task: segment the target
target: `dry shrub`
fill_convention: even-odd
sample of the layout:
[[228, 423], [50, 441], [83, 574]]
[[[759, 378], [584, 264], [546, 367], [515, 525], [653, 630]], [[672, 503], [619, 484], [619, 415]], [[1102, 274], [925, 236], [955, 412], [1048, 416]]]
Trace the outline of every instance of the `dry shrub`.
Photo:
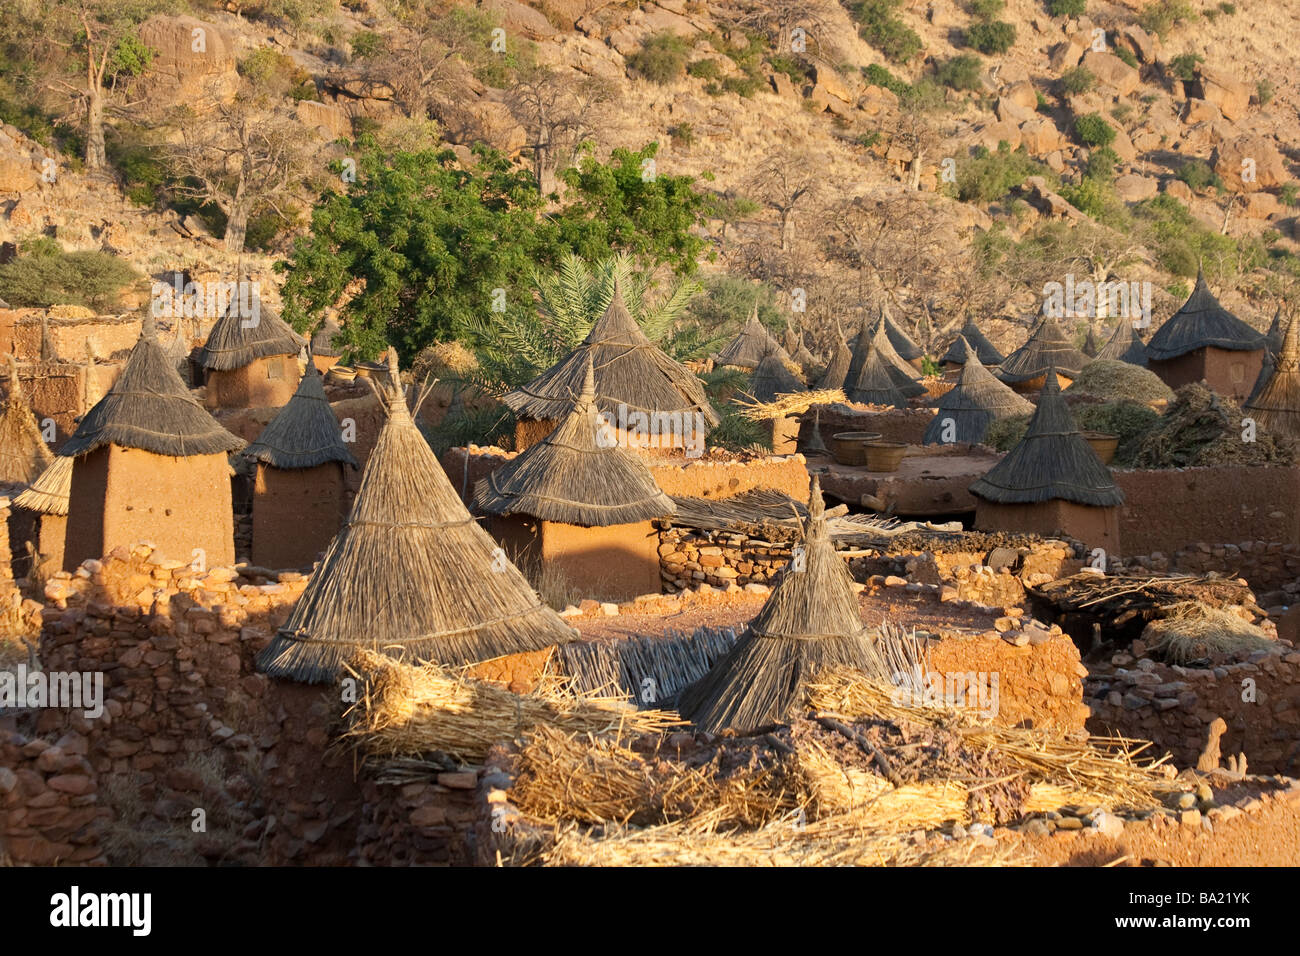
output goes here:
[[1166, 616], [1150, 622], [1143, 631], [1142, 638], [1151, 651], [1162, 656], [1169, 662], [1181, 665], [1218, 655], [1242, 658], [1253, 652], [1272, 648], [1277, 645], [1262, 629], [1230, 610], [1207, 606], [1195, 600], [1171, 606]]

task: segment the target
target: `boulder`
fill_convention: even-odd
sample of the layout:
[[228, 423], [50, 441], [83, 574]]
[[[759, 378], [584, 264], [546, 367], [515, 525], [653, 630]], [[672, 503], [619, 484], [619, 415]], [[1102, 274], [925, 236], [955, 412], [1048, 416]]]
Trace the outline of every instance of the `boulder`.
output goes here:
[[1027, 202], [1042, 212], [1053, 217], [1073, 219], [1082, 219], [1086, 217], [1077, 209], [1061, 196], [1049, 188], [1044, 178], [1039, 176], [1034, 176], [1028, 178], [1020, 188]]
[[1100, 83], [1116, 91], [1120, 97], [1129, 95], [1139, 86], [1140, 79], [1139, 72], [1112, 53], [1089, 50], [1083, 58], [1083, 66], [1096, 76]]
[[1188, 185], [1182, 181], [1177, 179], [1169, 179], [1164, 182], [1163, 188], [1165, 193], [1186, 203], [1190, 203], [1193, 199], [1193, 195], [1192, 191]]
[[[1278, 149], [1271, 140], [1258, 134], [1248, 133], [1220, 143], [1214, 151], [1211, 161], [1215, 170], [1223, 179], [1226, 187], [1231, 190], [1251, 193], [1276, 187], [1289, 179], [1284, 160]], [[1254, 174], [1253, 181], [1244, 175], [1251, 165], [1253, 160]]]
[[814, 83], [824, 89], [828, 95], [850, 105], [855, 102], [855, 96], [842, 78], [837, 72], [823, 64], [818, 64], [814, 70]]
[[[1036, 110], [1038, 102], [1037, 94], [1033, 85], [1028, 80], [1011, 85], [1002, 96], [1006, 99], [1027, 110], [1032, 111]], [[1000, 79], [1006, 80], [1004, 72], [999, 74]]]
[[238, 85], [234, 43], [220, 26], [188, 16], [153, 16], [140, 26], [139, 35], [141, 42], [156, 52], [141, 82], [142, 90], [153, 106], [186, 105], [201, 112], [207, 103], [232, 101]]
[[297, 103], [296, 112], [298, 120], [309, 128], [317, 131], [324, 139], [331, 140], [351, 136], [352, 130], [351, 119], [343, 109], [334, 104], [315, 101], [302, 100]]
[[1024, 146], [1033, 156], [1048, 156], [1059, 151], [1065, 147], [1067, 141], [1051, 119], [1046, 117], [1036, 117], [1021, 125], [1020, 132]]
[[500, 25], [506, 29], [508, 35], [521, 35], [533, 40], [542, 40], [551, 38], [558, 32], [542, 12], [516, 0], [482, 0], [478, 7], [493, 14]]
[[1128, 135], [1122, 127], [1114, 125], [1116, 135], [1110, 146], [1123, 163], [1132, 163], [1137, 157], [1137, 151]]
[[1085, 47], [1070, 40], [1055, 45], [1050, 52], [1050, 68], [1058, 74], [1079, 64], [1084, 55]]
[[1277, 197], [1269, 193], [1263, 192], [1253, 192], [1245, 195], [1240, 214], [1245, 218], [1250, 219], [1265, 220], [1286, 215], [1288, 211]]
[[999, 120], [1021, 123], [1031, 120], [1035, 115], [1034, 109], [1025, 107], [1009, 97], [1003, 96], [998, 99], [995, 109]]
[[1207, 122], [1216, 122], [1222, 120], [1223, 115], [1216, 105], [1206, 100], [1194, 97], [1187, 100], [1187, 105], [1183, 115], [1183, 122], [1190, 126]]
[[1187, 85], [1188, 95], [1198, 97], [1215, 104], [1227, 119], [1235, 121], [1245, 116], [1250, 102], [1251, 88], [1225, 72], [1202, 64], [1197, 66], [1195, 78]]
[[769, 78], [769, 82], [774, 92], [778, 95], [784, 97], [794, 97], [799, 94], [788, 75], [782, 72], [776, 72]]
[[1117, 195], [1126, 202], [1135, 202], [1152, 197], [1158, 192], [1158, 182], [1155, 178], [1143, 176], [1133, 173], [1129, 173], [1116, 178], [1114, 185]]
[[32, 164], [26, 157], [5, 155], [0, 157], [0, 193], [20, 193], [36, 188], [39, 180], [38, 174]]
[[874, 116], [887, 109], [892, 110], [897, 108], [899, 104], [898, 96], [888, 89], [870, 84], [865, 89], [858, 105], [868, 116]]
[[1013, 151], [1021, 145], [1022, 137], [1020, 129], [1015, 123], [1008, 121], [999, 121], [994, 123], [988, 124], [976, 131], [976, 137], [978, 142], [990, 150], [996, 150], [1000, 142], [1005, 141]]
[[1160, 41], [1158, 37], [1145, 31], [1142, 27], [1135, 24], [1116, 32], [1113, 42], [1117, 47], [1128, 49], [1140, 63], [1153, 64], [1159, 60], [1162, 52]]

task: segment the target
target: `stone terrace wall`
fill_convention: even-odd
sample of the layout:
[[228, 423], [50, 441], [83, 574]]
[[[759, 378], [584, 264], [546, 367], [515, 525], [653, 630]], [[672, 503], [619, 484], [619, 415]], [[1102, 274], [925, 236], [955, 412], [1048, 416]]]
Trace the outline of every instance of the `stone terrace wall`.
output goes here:
[[429, 779], [402, 783], [382, 783], [374, 770], [367, 770], [361, 786], [362, 799], [361, 820], [357, 833], [357, 859], [363, 864], [376, 866], [435, 865], [467, 866], [477, 862], [475, 826], [480, 817], [478, 788], [487, 770], [465, 769], [431, 774]]
[[1202, 542], [1169, 555], [1162, 552], [1131, 557], [1125, 560], [1125, 565], [1158, 572], [1171, 571], [1200, 574], [1215, 572], [1226, 576], [1244, 578], [1259, 595], [1259, 604], [1267, 608], [1283, 605], [1290, 606], [1300, 600], [1300, 545], [1268, 541], [1244, 541], [1237, 544], [1210, 544]]
[[106, 863], [101, 843], [102, 829], [112, 813], [100, 804], [96, 777], [86, 755], [86, 737], [67, 733], [54, 744], [10, 730], [0, 732], [0, 861], [15, 865], [101, 865]]
[[[1087, 728], [1096, 733], [1115, 732], [1156, 742], [1157, 752], [1170, 751], [1179, 766], [1195, 766], [1214, 718], [1222, 717], [1228, 726], [1220, 744], [1223, 756], [1245, 752], [1251, 772], [1295, 775], [1300, 769], [1300, 652], [1281, 641], [1274, 649], [1256, 652], [1244, 661], [1225, 662], [1211, 668], [1183, 667], [1117, 653], [1109, 664], [1096, 666], [1084, 686], [1092, 712]], [[1255, 701], [1243, 701], [1243, 680], [1254, 680]]]
[[[103, 361], [129, 352], [141, 333], [141, 320], [138, 315], [72, 317], [59, 315], [57, 306], [47, 319], [47, 326], [57, 357], [65, 361], [77, 363], [86, 361], [88, 343], [97, 361]], [[0, 322], [0, 345], [5, 345], [5, 351], [13, 351], [20, 362], [38, 362], [41, 355], [42, 315], [46, 311], [40, 309], [13, 310], [10, 323]], [[7, 333], [9, 343], [3, 342]]]
[[1142, 470], [1114, 470], [1113, 475], [1127, 498], [1120, 515], [1120, 536], [1125, 552], [1132, 555], [1172, 554], [1202, 541], [1217, 544], [1247, 540], [1300, 545], [1300, 466], [1215, 466], [1182, 469]]

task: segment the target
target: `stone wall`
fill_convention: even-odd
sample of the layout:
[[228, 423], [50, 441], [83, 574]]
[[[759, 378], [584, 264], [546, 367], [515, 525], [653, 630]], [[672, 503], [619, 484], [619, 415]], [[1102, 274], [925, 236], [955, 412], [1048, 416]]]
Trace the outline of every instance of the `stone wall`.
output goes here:
[[85, 735], [69, 732], [53, 743], [11, 730], [0, 730], [0, 864], [49, 866], [54, 864], [105, 865], [101, 834], [112, 812], [99, 804], [97, 780], [87, 756]]
[[123, 357], [132, 349], [140, 334], [142, 321], [138, 315], [105, 316], [81, 315], [89, 310], [63, 306], [51, 310], [37, 309], [0, 310], [0, 349], [14, 354], [19, 361], [24, 363], [41, 361], [42, 317], [46, 315], [46, 326], [57, 358], [66, 362], [81, 363], [86, 360], [88, 348], [97, 361]]
[[403, 782], [384, 782], [382, 774], [370, 769], [365, 772], [361, 785], [362, 805], [357, 835], [356, 861], [371, 866], [443, 865], [467, 866], [477, 862], [475, 827], [481, 816], [479, 790], [481, 780], [490, 771], [472, 768], [432, 773], [427, 778]]
[[1130, 557], [1124, 560], [1124, 566], [1159, 572], [1172, 571], [1200, 574], [1214, 572], [1224, 576], [1244, 578], [1258, 595], [1260, 605], [1277, 612], [1300, 601], [1300, 545], [1261, 540], [1240, 542], [1236, 544], [1212, 544], [1201, 542], [1169, 554], [1161, 552]]

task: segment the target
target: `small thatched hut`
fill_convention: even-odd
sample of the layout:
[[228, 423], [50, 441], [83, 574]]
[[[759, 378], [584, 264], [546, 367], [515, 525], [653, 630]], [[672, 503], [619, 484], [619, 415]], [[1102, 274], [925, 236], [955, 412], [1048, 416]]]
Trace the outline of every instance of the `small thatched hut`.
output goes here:
[[295, 332], [271, 309], [254, 297], [252, 315], [245, 315], [238, 302], [232, 301], [220, 319], [215, 323], [197, 357], [198, 364], [206, 371], [206, 404], [211, 408], [282, 407], [295, 393], [299, 378], [297, 355], [307, 341]]
[[703, 433], [720, 422], [698, 377], [653, 345], [629, 313], [620, 290], [616, 286], [608, 306], [579, 347], [546, 372], [502, 399], [517, 417], [515, 448], [520, 451], [543, 439], [568, 415], [574, 396], [580, 392], [589, 360], [595, 367], [596, 406], [610, 424], [626, 435], [628, 444], [672, 449], [703, 442]]
[[773, 353], [783, 359], [790, 359], [789, 354], [769, 332], [759, 319], [756, 304], [750, 315], [738, 334], [715, 358], [715, 364], [737, 367], [745, 369], [756, 369], [766, 354]]
[[1004, 357], [985, 335], [972, 318], [968, 318], [958, 335], [941, 360], [941, 364], [948, 368], [964, 368], [969, 350], [973, 349], [979, 361], [987, 367], [997, 367], [1004, 361]]
[[1120, 361], [1147, 368], [1148, 358], [1146, 347], [1137, 333], [1132, 321], [1122, 318], [1116, 328], [1100, 351], [1096, 355], [1096, 359]]
[[993, 468], [969, 487], [978, 500], [974, 527], [981, 530], [1067, 535], [1083, 542], [1088, 548], [1101, 548], [1111, 554], [1119, 554], [1119, 508], [1125, 496], [1086, 440], [1081, 436], [1058, 385], [1054, 372], [1049, 368], [1040, 398], [1024, 438]]
[[856, 381], [846, 394], [850, 401], [865, 404], [903, 408], [907, 407], [907, 397], [900, 389], [895, 376], [890, 371], [880, 353], [869, 345], [866, 357]]
[[846, 387], [846, 380], [853, 356], [851, 351], [841, 335], [837, 334], [834, 352], [818, 384], [818, 389], [842, 389]]
[[317, 370], [324, 374], [331, 368], [339, 363], [341, 356], [341, 350], [334, 342], [335, 336], [341, 332], [340, 327], [331, 319], [327, 318], [318, 326], [310, 341], [310, 353], [311, 359]]
[[1099, 349], [1094, 328], [1090, 324], [1087, 329], [1085, 339], [1080, 351], [1085, 356], [1090, 359], [1097, 357]]
[[1265, 336], [1224, 308], [1208, 288], [1203, 275], [1199, 270], [1195, 287], [1187, 302], [1155, 332], [1147, 346], [1150, 368], [1174, 390], [1187, 383], [1204, 381], [1211, 390], [1239, 402], [1248, 396], [1261, 371], [1265, 352]]
[[836, 553], [826, 527], [819, 481], [814, 475], [803, 533], [803, 546], [787, 566], [783, 576], [737, 643], [704, 677], [680, 692], [678, 712], [709, 734], [730, 730], [746, 734], [789, 720], [802, 703], [807, 684], [821, 669], [841, 666], [859, 669], [878, 677], [886, 677], [871, 634], [863, 626], [851, 574], [844, 559]]
[[1058, 379], [1063, 379], [1066, 388], [1090, 360], [1071, 345], [1055, 320], [1045, 315], [1024, 345], [1012, 352], [1002, 363], [997, 373], [998, 378], [1020, 392], [1033, 392], [1043, 387], [1049, 369], [1053, 369]]
[[325, 396], [319, 370], [310, 362], [295, 394], [242, 454], [255, 468], [252, 501], [252, 562], [267, 568], [309, 568], [334, 537], [347, 511], [345, 467], [360, 467], [342, 439], [341, 428]]
[[884, 324], [886, 333], [892, 346], [901, 359], [909, 364], [918, 372], [922, 372], [924, 352], [910, 336], [892, 318], [887, 310], [883, 306], [875, 325]]
[[542, 604], [525, 578], [466, 509], [412, 418], [400, 385], [395, 352], [389, 351], [388, 380], [379, 388], [388, 417], [367, 462], [350, 515], [328, 549], [289, 618], [258, 658], [258, 666], [270, 675], [310, 682], [332, 681], [357, 647], [365, 647], [412, 662], [432, 660], [445, 665], [464, 665], [547, 648], [573, 639], [573, 633], [552, 609]]
[[11, 353], [8, 358], [9, 387], [3, 408], [0, 412], [0, 483], [28, 485], [37, 479], [50, 464], [53, 456], [43, 438], [39, 424], [24, 398], [15, 360]]
[[590, 360], [583, 389], [565, 420], [548, 436], [478, 482], [475, 491], [475, 506], [492, 515], [491, 531], [513, 560], [547, 573], [558, 573], [567, 581], [590, 589], [584, 595], [617, 602], [660, 591], [659, 537], [653, 521], [674, 513], [673, 500], [659, 490], [643, 458], [617, 446], [614, 433], [603, 426], [594, 403], [594, 376]]
[[1034, 405], [999, 380], [980, 363], [974, 347], [967, 345], [964, 349], [967, 359], [956, 385], [939, 399], [936, 415], [927, 427], [921, 443], [926, 444], [967, 442], [976, 443], [982, 441], [990, 423], [999, 418], [1033, 414]]
[[[35, 553], [36, 573], [44, 577], [63, 569], [69, 500], [74, 459], [60, 456], [54, 458], [52, 462], [31, 485], [14, 499], [15, 513], [24, 512], [30, 517], [30, 522], [25, 522], [24, 534], [15, 540], [29, 540]], [[29, 573], [31, 567], [23, 567], [23, 574]], [[15, 554], [15, 563], [20, 559]]]
[[1244, 407], [1257, 421], [1262, 428], [1276, 437], [1300, 443], [1300, 336], [1296, 322], [1293, 318], [1287, 327], [1273, 373], [1267, 383]]
[[865, 400], [852, 397], [856, 394], [864, 394], [879, 388], [879, 374], [870, 370], [874, 361], [881, 365], [897, 390], [905, 398], [917, 397], [926, 394], [927, 390], [920, 382], [916, 370], [898, 355], [888, 337], [886, 325], [878, 323], [866, 343], [857, 375], [853, 380], [849, 395], [852, 400]]
[[73, 571], [86, 559], [102, 557], [115, 546], [150, 542], [167, 558], [190, 561], [199, 550], [207, 566], [231, 565], [234, 560], [230, 454], [246, 444], [225, 429], [192, 397], [158, 341], [152, 317], [146, 315], [140, 337], [112, 388], [84, 417], [75, 434], [60, 449], [59, 455], [75, 458], [71, 481], [64, 569]]

